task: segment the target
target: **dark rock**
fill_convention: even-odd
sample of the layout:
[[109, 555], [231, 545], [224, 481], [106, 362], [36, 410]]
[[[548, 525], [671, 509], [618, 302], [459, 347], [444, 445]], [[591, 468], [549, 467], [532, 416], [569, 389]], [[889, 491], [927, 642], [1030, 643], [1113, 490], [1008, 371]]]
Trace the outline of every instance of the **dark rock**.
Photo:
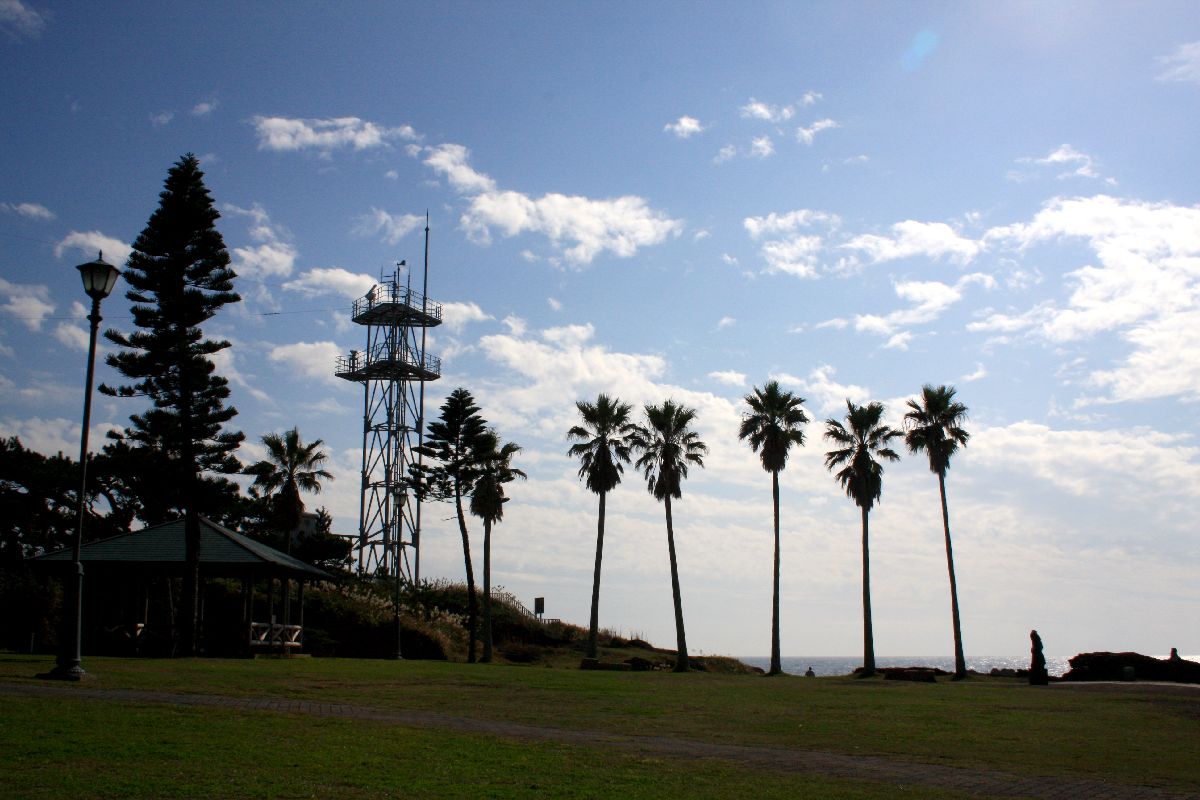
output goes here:
[[602, 662], [597, 659], [587, 658], [581, 659], [580, 670], [587, 670], [612, 671], [628, 671], [632, 668], [626, 663]]
[[624, 663], [628, 664], [631, 671], [638, 672], [653, 671], [656, 666], [654, 662], [637, 656], [627, 659]]
[[947, 675], [948, 673], [941, 669], [920, 667], [910, 667], [906, 668], [883, 668], [876, 671], [883, 673], [884, 680], [900, 680], [914, 682], [922, 682], [935, 683], [937, 675]]
[[[1108, 651], [1078, 654], [1069, 660], [1071, 668], [1062, 678], [1066, 681], [1121, 681], [1125, 680], [1162, 681], [1200, 684], [1200, 663], [1179, 658], [1171, 659], [1159, 659], [1133, 652], [1112, 653]], [[1127, 669], [1132, 671], [1131, 677]]]

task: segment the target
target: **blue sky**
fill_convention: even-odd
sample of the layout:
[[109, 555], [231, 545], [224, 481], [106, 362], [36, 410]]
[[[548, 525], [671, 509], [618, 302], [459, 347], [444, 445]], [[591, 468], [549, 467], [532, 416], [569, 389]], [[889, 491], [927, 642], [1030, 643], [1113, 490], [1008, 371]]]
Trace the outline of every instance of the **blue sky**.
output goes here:
[[[209, 333], [235, 342], [221, 358], [253, 462], [261, 434], [291, 427], [327, 443], [337, 479], [309, 505], [327, 504], [342, 532], [356, 529], [362, 391], [332, 377], [334, 356], [363, 346], [348, 305], [398, 260], [420, 263], [425, 211], [432, 226], [430, 296], [447, 307], [429, 350], [443, 358], [443, 378], [428, 388], [431, 409], [455, 386], [470, 387], [503, 437], [521, 443], [529, 481], [515, 487], [495, 547], [495, 580], [525, 599], [546, 596], [548, 615], [587, 622], [596, 505], [564, 453], [575, 402], [606, 391], [638, 406], [670, 397], [696, 408], [711, 455], [675, 507], [685, 615], [692, 647], [709, 653], [766, 654], [770, 622], [770, 479], [735, 435], [747, 391], [773, 377], [803, 397], [815, 421], [842, 414], [846, 399], [884, 401], [894, 423], [924, 382], [955, 384], [971, 412], [972, 442], [953, 464], [948, 483], [967, 655], [1022, 653], [1036, 627], [1053, 654], [1102, 649], [1200, 653], [1196, 502], [1200, 497], [1200, 311], [1200, 12], [1193, 3], [431, 4], [98, 4], [0, 0], [0, 85], [6, 111], [0, 146], [0, 431], [46, 453], [77, 449], [86, 335], [76, 265], [96, 254], [121, 262], [155, 206], [168, 167], [187, 151], [201, 157], [245, 301], [209, 322]], [[859, 516], [822, 465], [821, 424], [783, 474], [783, 654], [837, 655], [861, 652]], [[948, 594], [935, 478], [918, 458], [887, 467], [882, 503], [871, 516], [876, 649], [883, 656], [951, 653]], [[670, 589], [662, 512], [633, 472], [610, 498], [600, 623], [665, 644], [673, 639]], [[423, 537], [423, 575], [462, 576], [458, 537], [438, 508]], [[125, 424], [137, 401], [97, 399], [94, 434]], [[115, 296], [104, 304], [105, 325], [129, 326], [126, 300]]]

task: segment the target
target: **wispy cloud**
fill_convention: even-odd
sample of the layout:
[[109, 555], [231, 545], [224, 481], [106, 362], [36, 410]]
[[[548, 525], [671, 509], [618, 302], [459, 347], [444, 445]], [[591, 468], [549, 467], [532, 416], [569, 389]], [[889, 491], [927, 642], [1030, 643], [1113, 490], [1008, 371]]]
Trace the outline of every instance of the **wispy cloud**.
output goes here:
[[499, 189], [490, 177], [470, 166], [468, 149], [458, 144], [445, 144], [426, 149], [425, 164], [446, 177], [459, 192], [469, 196], [469, 204], [459, 222], [472, 240], [480, 244], [490, 244], [493, 228], [507, 238], [530, 232], [546, 236], [568, 262], [577, 265], [589, 265], [600, 253], [609, 252], [620, 258], [631, 257], [642, 247], [654, 245], [683, 232], [683, 223], [649, 207], [644, 198], [629, 196], [598, 200], [586, 197], [551, 193], [536, 198], [517, 191]]
[[828, 130], [840, 127], [838, 123], [831, 119], [821, 119], [816, 121], [807, 127], [798, 127], [796, 132], [797, 140], [807, 145], [812, 145], [818, 133]]
[[118, 239], [106, 235], [98, 231], [81, 232], [77, 231], [72, 231], [56, 244], [54, 251], [56, 257], [61, 258], [69, 250], [75, 250], [86, 254], [90, 257], [99, 252], [105, 253], [105, 260], [120, 266], [126, 262], [132, 250], [130, 245]]
[[0, 0], [0, 28], [14, 36], [33, 38], [37, 38], [46, 27], [46, 17], [20, 0]]
[[50, 221], [56, 218], [55, 214], [43, 205], [35, 203], [24, 202], [18, 204], [0, 203], [0, 209], [6, 213], [14, 213], [32, 220], [43, 221]]
[[776, 123], [780, 123], [791, 119], [796, 112], [793, 106], [777, 106], [759, 101], [752, 97], [747, 104], [740, 107], [739, 111], [742, 118], [753, 119]]
[[737, 387], [742, 387], [746, 385], [747, 377], [744, 373], [731, 370], [709, 372], [708, 376], [719, 383], [730, 386]]
[[44, 321], [55, 309], [55, 305], [50, 300], [49, 289], [46, 285], [30, 284], [15, 284], [0, 277], [0, 297], [4, 302], [0, 307], [0, 311], [15, 317], [27, 328], [32, 331], [39, 331]]
[[250, 218], [252, 222], [249, 235], [255, 241], [260, 243], [255, 246], [234, 248], [232, 252], [234, 268], [240, 277], [262, 280], [269, 277], [286, 277], [292, 273], [299, 252], [287, 241], [287, 233], [272, 223], [266, 211], [258, 203], [247, 209], [226, 203], [224, 211]]
[[702, 125], [698, 119], [686, 115], [681, 117], [677, 120], [664, 126], [664, 132], [672, 133], [677, 137], [681, 139], [687, 139], [706, 130], [706, 126]]
[[[1095, 167], [1093, 158], [1087, 154], [1079, 151], [1069, 144], [1063, 144], [1043, 157], [1024, 157], [1017, 159], [1017, 163], [1032, 166], [1051, 166], [1061, 169], [1065, 167], [1067, 171], [1059, 172], [1056, 177], [1061, 180], [1076, 177], [1102, 180], [1111, 185], [1117, 184], [1115, 179], [1101, 175]], [[1020, 182], [1033, 177], [1035, 173], [1012, 171], [1007, 175], [1010, 180]]]
[[355, 234], [365, 236], [382, 235], [382, 240], [389, 244], [396, 244], [406, 235], [420, 226], [424, 220], [423, 216], [412, 214], [403, 214], [393, 215], [381, 209], [373, 207], [370, 213], [359, 216], [353, 230]]
[[1167, 82], [1187, 82], [1200, 83], [1200, 41], [1178, 45], [1172, 54], [1158, 58], [1159, 64], [1163, 67], [1163, 71], [1156, 76], [1156, 80]]
[[355, 117], [346, 117], [326, 119], [306, 119], [257, 116], [251, 119], [258, 137], [258, 147], [263, 150], [284, 151], [314, 150], [327, 155], [334, 150], [345, 148], [363, 150], [387, 146], [394, 141], [414, 141], [420, 138], [413, 128], [408, 125], [389, 127]]
[[307, 297], [326, 295], [335, 295], [347, 298], [356, 299], [365, 295], [376, 282], [371, 276], [352, 272], [340, 267], [314, 268], [303, 273], [299, 278], [283, 283], [282, 288], [287, 291], [296, 292]]
[[773, 142], [769, 136], [763, 136], [752, 139], [750, 150], [750, 155], [755, 158], [764, 159], [769, 157], [775, 153]]

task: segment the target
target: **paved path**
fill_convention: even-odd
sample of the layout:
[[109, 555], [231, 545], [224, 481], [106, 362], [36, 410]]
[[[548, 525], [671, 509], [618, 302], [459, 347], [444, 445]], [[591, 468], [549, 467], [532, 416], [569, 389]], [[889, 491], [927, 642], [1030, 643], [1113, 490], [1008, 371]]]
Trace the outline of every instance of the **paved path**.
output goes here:
[[266, 697], [244, 697], [141, 690], [106, 689], [77, 685], [0, 683], [0, 695], [83, 698], [100, 701], [222, 708], [365, 720], [534, 741], [548, 741], [590, 747], [607, 747], [644, 755], [688, 759], [716, 759], [747, 767], [893, 784], [911, 789], [914, 785], [943, 788], [978, 797], [1011, 798], [1035, 798], [1047, 800], [1144, 800], [1200, 798], [1200, 793], [1185, 793], [1085, 779], [1044, 776], [1024, 776], [993, 770], [961, 768], [910, 761], [901, 758], [709, 743], [669, 737], [627, 735], [534, 726], [495, 720], [457, 717], [427, 712]]

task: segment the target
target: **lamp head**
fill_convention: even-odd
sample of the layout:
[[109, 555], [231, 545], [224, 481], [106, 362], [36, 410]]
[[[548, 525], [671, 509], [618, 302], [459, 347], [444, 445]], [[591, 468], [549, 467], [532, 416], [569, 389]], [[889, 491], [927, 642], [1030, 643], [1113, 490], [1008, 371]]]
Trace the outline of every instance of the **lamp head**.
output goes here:
[[86, 294], [95, 300], [103, 300], [111, 293], [121, 273], [116, 267], [104, 261], [101, 252], [96, 260], [78, 266]]

